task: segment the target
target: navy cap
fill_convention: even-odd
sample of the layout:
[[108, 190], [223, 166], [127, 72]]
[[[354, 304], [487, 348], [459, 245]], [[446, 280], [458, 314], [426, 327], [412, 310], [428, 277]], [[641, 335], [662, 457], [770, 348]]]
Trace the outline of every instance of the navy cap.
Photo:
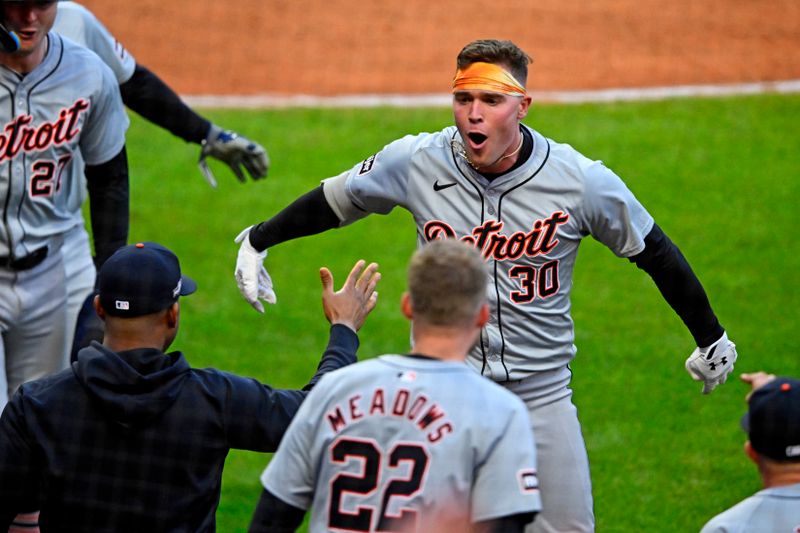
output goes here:
[[754, 391], [749, 400], [749, 409], [741, 421], [743, 429], [748, 433], [752, 447], [760, 454], [777, 461], [787, 461], [800, 462], [800, 380], [779, 377]]
[[162, 245], [152, 242], [145, 242], [126, 246], [116, 251], [101, 267], [98, 273], [97, 287], [101, 305], [108, 315], [131, 318], [157, 312], [166, 309], [176, 302], [179, 296], [189, 295], [196, 290], [196, 283], [191, 279], [181, 274], [179, 261], [176, 255]]

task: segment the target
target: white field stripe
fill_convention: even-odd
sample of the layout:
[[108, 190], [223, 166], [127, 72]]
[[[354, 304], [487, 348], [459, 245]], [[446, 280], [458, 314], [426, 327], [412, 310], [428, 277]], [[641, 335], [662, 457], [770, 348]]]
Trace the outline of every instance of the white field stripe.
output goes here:
[[[387, 94], [345, 95], [341, 96], [281, 95], [262, 94], [245, 96], [227, 95], [203, 95], [183, 96], [184, 101], [191, 107], [210, 108], [238, 108], [243, 109], [266, 108], [293, 108], [308, 107], [322, 108], [399, 107], [446, 107], [450, 105], [451, 94], [421, 94], [415, 95]], [[773, 81], [734, 84], [670, 86], [643, 88], [618, 88], [580, 91], [535, 91], [529, 92], [535, 103], [578, 103], [654, 100], [684, 97], [708, 97], [770, 93], [800, 93], [800, 80]]]

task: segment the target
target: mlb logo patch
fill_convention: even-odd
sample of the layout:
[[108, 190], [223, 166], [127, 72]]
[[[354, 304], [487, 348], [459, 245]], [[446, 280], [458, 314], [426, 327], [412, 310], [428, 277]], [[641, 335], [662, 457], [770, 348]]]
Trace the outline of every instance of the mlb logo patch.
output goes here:
[[523, 470], [518, 473], [518, 479], [520, 487], [521, 492], [526, 493], [534, 492], [538, 491], [538, 479], [535, 470]]
[[362, 175], [368, 173], [372, 168], [377, 154], [374, 154], [362, 162], [361, 167], [357, 175]]
[[416, 380], [417, 376], [416, 372], [412, 371], [404, 371], [398, 374], [398, 376], [401, 381], [407, 382], [411, 382]]
[[129, 302], [127, 301], [115, 300], [115, 305], [116, 309], [121, 310], [129, 310]]

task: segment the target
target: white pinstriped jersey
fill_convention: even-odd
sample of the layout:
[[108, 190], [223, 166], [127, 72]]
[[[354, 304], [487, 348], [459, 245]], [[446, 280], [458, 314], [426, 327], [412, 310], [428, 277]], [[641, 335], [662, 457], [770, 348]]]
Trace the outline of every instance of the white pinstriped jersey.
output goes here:
[[51, 32], [48, 36], [49, 45], [42, 63], [24, 77], [7, 68], [0, 68], [0, 121], [3, 125], [0, 134], [0, 198], [4, 230], [0, 234], [0, 256], [24, 256], [46, 244], [51, 236], [63, 233], [82, 222], [80, 207], [84, 179], [81, 166], [75, 154], [79, 152], [86, 164], [96, 165], [106, 162], [118, 154], [124, 145], [128, 121], [113, 74], [95, 54]]
[[472, 242], [482, 250], [487, 262], [489, 281], [488, 296], [493, 313], [468, 361], [495, 381], [518, 380], [535, 372], [556, 369], [570, 362], [575, 355], [573, 320], [570, 315], [570, 295], [574, 265], [580, 241], [589, 234], [621, 257], [630, 257], [644, 250], [644, 238], [653, 226], [653, 219], [618, 176], [600, 162], [587, 159], [570, 146], [553, 142], [528, 127], [534, 141], [533, 153], [520, 167], [490, 182], [471, 167], [451, 144], [461, 138], [453, 125], [437, 133], [405, 136], [347, 172], [346, 195], [356, 207], [370, 213], [388, 213], [397, 205], [413, 214], [419, 243], [448, 236]]
[[800, 483], [791, 485], [769, 488], [760, 491], [713, 518], [702, 528], [701, 533], [754, 533], [771, 532], [800, 533]]
[[326, 374], [306, 398], [261, 479], [264, 487], [285, 502], [302, 509], [312, 508], [310, 531], [464, 531], [464, 524], [540, 510], [541, 505], [535, 468], [535, 449], [527, 411], [519, 397], [477, 374], [464, 364], [419, 357], [385, 355]]
[[136, 64], [134, 57], [117, 41], [103, 25], [91, 12], [81, 5], [70, 1], [60, 1], [58, 7], [57, 14], [52, 31], [64, 36], [77, 43], [88, 48], [97, 54], [113, 71], [120, 85], [129, 80], [133, 74]]

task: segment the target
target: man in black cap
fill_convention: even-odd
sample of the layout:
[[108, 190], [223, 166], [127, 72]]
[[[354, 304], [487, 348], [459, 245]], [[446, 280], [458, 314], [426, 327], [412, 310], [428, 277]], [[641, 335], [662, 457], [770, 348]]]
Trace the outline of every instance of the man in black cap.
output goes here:
[[356, 361], [357, 331], [376, 304], [377, 265], [358, 261], [341, 290], [334, 292], [332, 274], [321, 268], [324, 312], [332, 324], [329, 343], [313, 379], [301, 390], [277, 390], [253, 380], [214, 369], [192, 369], [180, 352], [165, 353], [177, 334], [180, 314], [179, 297], [194, 293], [197, 284], [181, 273], [178, 258], [162, 245], [148, 242], [122, 247], [100, 268], [95, 309], [106, 324], [103, 344], [95, 343], [81, 351], [70, 369], [22, 385], [0, 416], [0, 528], [7, 528], [18, 511], [39, 508], [41, 531], [214, 531], [224, 459], [231, 448], [273, 452], [307, 393], [323, 374]]
[[704, 526], [701, 533], [756, 533], [785, 531], [791, 533], [800, 531], [800, 380], [776, 376], [762, 372], [742, 375], [742, 380], [752, 385], [752, 390], [748, 396], [749, 410], [742, 420], [742, 426], [749, 436], [744, 446], [746, 454], [757, 466], [765, 488], [715, 517]]

